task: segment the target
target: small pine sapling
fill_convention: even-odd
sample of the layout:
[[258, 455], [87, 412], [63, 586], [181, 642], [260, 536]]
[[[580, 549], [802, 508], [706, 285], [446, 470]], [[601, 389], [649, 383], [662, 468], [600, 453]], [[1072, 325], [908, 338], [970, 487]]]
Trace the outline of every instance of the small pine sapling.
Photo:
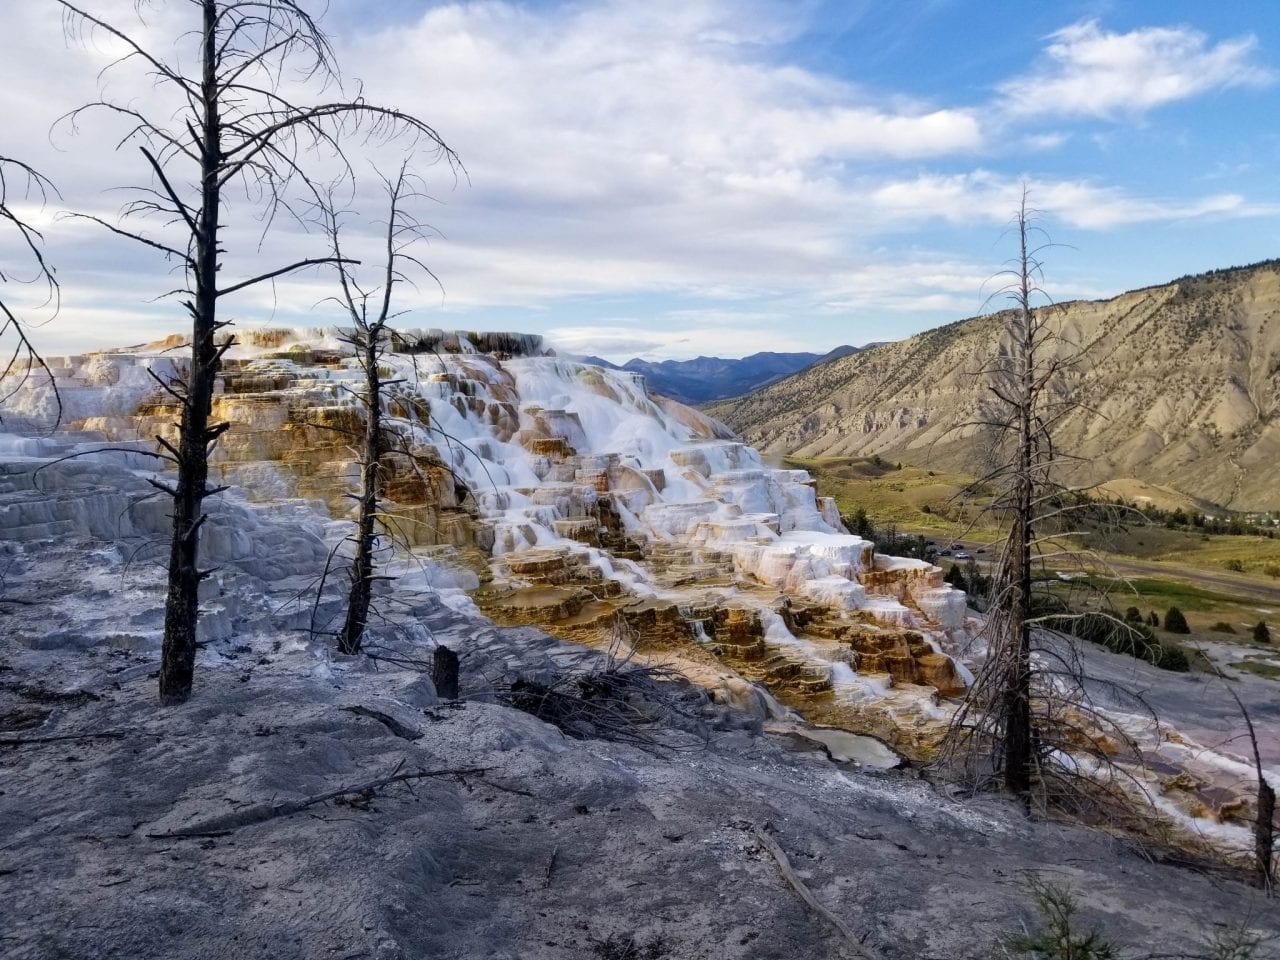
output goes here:
[[1169, 633], [1188, 634], [1191, 632], [1183, 613], [1176, 607], [1170, 607], [1165, 616], [1165, 628]]

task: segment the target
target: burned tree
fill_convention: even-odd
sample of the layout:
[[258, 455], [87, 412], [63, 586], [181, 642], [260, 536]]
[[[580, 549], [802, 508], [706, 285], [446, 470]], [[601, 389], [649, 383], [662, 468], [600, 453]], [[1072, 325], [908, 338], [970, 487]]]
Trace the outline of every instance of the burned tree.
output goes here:
[[998, 363], [992, 391], [1005, 417], [996, 422], [1012, 434], [1015, 456], [1008, 469], [1006, 498], [1011, 524], [999, 567], [1000, 599], [989, 608], [1001, 634], [1003, 682], [998, 707], [1004, 726], [1003, 767], [1005, 788], [1017, 795], [1025, 795], [1030, 787], [1034, 750], [1030, 700], [1033, 507], [1036, 491], [1044, 487], [1052, 454], [1052, 439], [1043, 416], [1042, 396], [1055, 370], [1043, 366], [1044, 331], [1043, 318], [1037, 318], [1031, 300], [1040, 266], [1028, 248], [1028, 222], [1025, 192], [1016, 220], [1019, 250], [1013, 294], [1015, 302], [1009, 356]]
[[[988, 432], [993, 457], [990, 471], [973, 485], [975, 489], [995, 489], [996, 495], [985, 512], [1006, 530], [992, 578], [986, 609], [986, 656], [952, 724], [943, 758], [975, 764], [1030, 807], [1032, 788], [1047, 758], [1071, 745], [1088, 745], [1103, 730], [1122, 741], [1128, 738], [1088, 703], [1083, 670], [1069, 635], [1078, 618], [1046, 585], [1054, 579], [1044, 569], [1045, 560], [1067, 553], [1076, 564], [1084, 558], [1063, 541], [1073, 524], [1098, 509], [1080, 490], [1066, 487], [1056, 477], [1069, 460], [1054, 445], [1054, 428], [1078, 407], [1069, 387], [1083, 352], [1058, 331], [1057, 313], [1042, 290], [1041, 246], [1032, 246], [1038, 232], [1024, 192], [1012, 225], [1019, 252], [1000, 278], [1013, 307], [1001, 316], [1007, 322], [995, 355], [977, 373], [988, 381], [989, 393], [971, 425]], [[1135, 630], [1118, 618], [1102, 617], [1118, 630]], [[1033, 644], [1039, 635], [1046, 641], [1035, 645], [1040, 664], [1033, 659]]]
[[[27, 164], [0, 155], [0, 229], [6, 228], [17, 235], [18, 245], [26, 254], [31, 275], [24, 277], [22, 265], [0, 262], [0, 284], [25, 281], [42, 287], [44, 292], [43, 305], [56, 313], [59, 297], [59, 286], [53, 270], [43, 255], [43, 235], [16, 211], [10, 201], [11, 182], [22, 183], [21, 197], [38, 196], [42, 203], [56, 191], [49, 180]], [[52, 390], [56, 409], [54, 427], [61, 417], [61, 403], [54, 377], [30, 338], [30, 322], [24, 319], [20, 309], [0, 295], [0, 408], [34, 376], [46, 378]]]
[[426, 228], [409, 210], [414, 201], [424, 198], [419, 180], [402, 165], [395, 179], [383, 178], [389, 208], [382, 238], [384, 259], [378, 286], [365, 289], [355, 274], [351, 260], [343, 256], [341, 237], [342, 216], [330, 199], [320, 209], [325, 228], [329, 235], [341, 293], [336, 299], [352, 325], [341, 336], [353, 349], [364, 380], [358, 398], [364, 412], [363, 432], [358, 439], [360, 475], [354, 535], [345, 618], [337, 636], [341, 653], [352, 654], [360, 652], [372, 602], [373, 584], [377, 578], [376, 543], [380, 527], [386, 523], [380, 506], [385, 489], [386, 459], [398, 451], [413, 461], [412, 449], [395, 447], [384, 417], [387, 388], [394, 383], [383, 372], [384, 351], [392, 335], [393, 297], [396, 286], [410, 281], [406, 271], [415, 268], [434, 280], [431, 270], [410, 251], [413, 244], [423, 238]]
[[[174, 40], [171, 54], [148, 49], [121, 28], [63, 0], [68, 33], [100, 33], [123, 45], [127, 52], [111, 66], [144, 65], [159, 92], [174, 96], [176, 106], [152, 110], [105, 99], [84, 106], [69, 116], [72, 123], [83, 110], [107, 110], [130, 125], [123, 143], [136, 143], [148, 182], [126, 206], [118, 224], [88, 216], [111, 231], [153, 249], [181, 267], [185, 283], [176, 291], [193, 326], [187, 368], [171, 378], [156, 377], [159, 386], [180, 406], [176, 442], [158, 437], [164, 456], [177, 469], [174, 481], [154, 481], [174, 502], [159, 699], [164, 704], [182, 703], [190, 696], [195, 658], [199, 585], [209, 572], [198, 567], [205, 499], [223, 489], [209, 484], [209, 453], [229, 424], [212, 422], [212, 399], [222, 358], [235, 341], [223, 332], [230, 322], [220, 308], [225, 297], [301, 269], [334, 261], [330, 254], [300, 258], [239, 279], [229, 279], [222, 219], [235, 201], [242, 202], [270, 228], [278, 213], [293, 214], [298, 200], [316, 197], [318, 176], [308, 172], [323, 163], [345, 175], [348, 171], [342, 145], [355, 132], [382, 142], [401, 136], [429, 146], [437, 158], [456, 159], [433, 128], [411, 115], [356, 98], [305, 104], [295, 100], [295, 91], [309, 83], [322, 94], [340, 87], [330, 42], [310, 14], [296, 0], [186, 0], [195, 15], [191, 28]], [[135, 224], [144, 218], [152, 223], [149, 232]]]

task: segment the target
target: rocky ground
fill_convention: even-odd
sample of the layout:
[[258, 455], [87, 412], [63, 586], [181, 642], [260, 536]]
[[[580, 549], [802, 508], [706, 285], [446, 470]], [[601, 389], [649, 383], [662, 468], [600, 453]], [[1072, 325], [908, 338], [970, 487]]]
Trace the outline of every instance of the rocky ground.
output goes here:
[[[1003, 801], [957, 802], [909, 772], [871, 776], [764, 733], [755, 719], [706, 704], [660, 735], [658, 751], [581, 739], [492, 700], [494, 687], [516, 674], [537, 677], [590, 665], [597, 656], [528, 629], [502, 630], [427, 600], [412, 612], [441, 641], [464, 652], [463, 698], [442, 704], [421, 671], [333, 656], [289, 629], [270, 603], [241, 600], [232, 616], [257, 618], [260, 628], [211, 643], [202, 654], [196, 694], [185, 706], [162, 710], [155, 705], [155, 652], [113, 642], [103, 626], [41, 642], [37, 609], [53, 610], [92, 589], [95, 559], [82, 553], [73, 577], [50, 578], [50, 565], [69, 570], [71, 551], [10, 567], [0, 611], [0, 765], [0, 954], [14, 958], [540, 958], [785, 958], [859, 955], [801, 901], [753, 830], [767, 830], [818, 901], [842, 920], [872, 957], [981, 957], [1000, 933], [1034, 921], [1025, 879], [1034, 872], [1078, 893], [1085, 923], [1103, 928], [1132, 955], [1200, 956], [1202, 939], [1239, 922], [1280, 933], [1272, 905], [1233, 879], [1155, 862], [1148, 851], [1085, 829], [1027, 821]], [[417, 769], [437, 773], [252, 822], [267, 807]], [[110, 577], [138, 611], [159, 602], [146, 569], [110, 568]], [[193, 828], [207, 836], [167, 836]]]
[[[1029, 821], [1004, 800], [960, 801], [910, 770], [876, 774], [834, 761], [822, 746], [685, 688], [646, 746], [568, 737], [561, 729], [498, 702], [498, 693], [520, 676], [544, 683], [569, 671], [599, 668], [601, 655], [528, 628], [499, 629], [479, 616], [449, 572], [426, 561], [407, 570], [382, 600], [370, 657], [341, 658], [307, 627], [332, 620], [336, 601], [310, 602], [335, 531], [322, 515], [300, 500], [255, 507], [230, 493], [214, 503], [205, 552], [217, 571], [206, 584], [196, 691], [187, 705], [162, 710], [155, 704], [166, 508], [148, 495], [144, 465], [72, 460], [35, 474], [20, 448], [0, 472], [0, 956], [22, 960], [53, 958], [271, 958], [519, 958], [525, 960], [839, 957], [961, 958], [986, 956], [1000, 934], [1036, 922], [1026, 879], [1035, 874], [1076, 891], [1084, 925], [1104, 929], [1131, 957], [1204, 957], [1204, 938], [1241, 925], [1280, 934], [1272, 904], [1227, 874], [1171, 865], [1160, 852], [1078, 827]], [[436, 643], [462, 655], [462, 697], [442, 704], [422, 667]], [[762, 837], [776, 845], [805, 889], [852, 933], [850, 941], [802, 900]], [[1199, 693], [1169, 683], [1151, 690], [1174, 707]], [[334, 792], [409, 773], [425, 775], [355, 792]], [[1229, 729], [1226, 713], [1205, 711], [1203, 729]]]

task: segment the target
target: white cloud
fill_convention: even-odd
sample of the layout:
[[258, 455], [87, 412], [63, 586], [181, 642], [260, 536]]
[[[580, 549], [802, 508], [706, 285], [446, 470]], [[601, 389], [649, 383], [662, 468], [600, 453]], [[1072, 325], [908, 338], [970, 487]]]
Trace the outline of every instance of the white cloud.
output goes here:
[[1136, 197], [1119, 188], [1100, 186], [1085, 180], [1049, 180], [1010, 177], [979, 169], [971, 173], [950, 175], [924, 175], [908, 180], [888, 182], [871, 190], [867, 199], [872, 209], [887, 218], [918, 222], [936, 219], [958, 223], [989, 222], [995, 224], [1007, 222], [1020, 201], [1024, 183], [1037, 213], [1073, 227], [1101, 230], [1130, 225], [1177, 221], [1206, 216], [1259, 216], [1278, 212], [1271, 206], [1249, 203], [1241, 195], [1226, 193], [1186, 199], [1156, 199]]
[[563, 353], [600, 356], [617, 364], [636, 357], [684, 359], [699, 356], [741, 357], [762, 351], [803, 352], [813, 350], [813, 342], [798, 331], [785, 315], [749, 314], [721, 315], [715, 310], [706, 312], [674, 311], [655, 317], [620, 317], [599, 320], [595, 323], [553, 327], [546, 334], [548, 343]]
[[822, 293], [822, 311], [832, 314], [851, 314], [858, 316], [947, 311], [957, 317], [971, 315], [981, 306], [977, 293], [991, 271], [988, 265], [948, 259], [943, 255], [918, 252], [913, 258], [878, 262], [851, 267], [834, 277], [832, 285]]
[[[1267, 82], [1246, 39], [1213, 45], [1194, 31], [1162, 27], [1110, 35], [1095, 24], [1077, 24], [1052, 36], [1046, 66], [1001, 88], [1014, 115], [984, 106], [906, 99], [794, 64], [786, 44], [810, 30], [801, 5], [773, 0], [671, 0], [533, 4], [495, 1], [432, 4], [391, 28], [367, 22], [367, 0], [335, 0], [337, 58], [372, 101], [401, 107], [430, 121], [461, 154], [471, 179], [458, 185], [443, 167], [425, 171], [437, 200], [422, 214], [445, 235], [421, 251], [446, 288], [443, 296], [427, 281], [407, 302], [419, 307], [406, 322], [425, 326], [492, 322], [514, 309], [580, 344], [631, 343], [635, 351], [744, 353], [818, 336], [794, 317], [843, 311], [916, 316], [971, 312], [987, 267], [967, 262], [989, 253], [995, 236], [977, 252], [900, 253], [903, 246], [941, 245], [915, 232], [943, 225], [1000, 229], [1017, 203], [1022, 179], [1002, 161], [1065, 146], [1068, 132], [1036, 130], [1037, 97], [1063, 115], [1119, 115], [1206, 90]], [[8, 123], [5, 150], [49, 168], [72, 206], [112, 217], [125, 197], [105, 188], [147, 179], [136, 149], [114, 150], [120, 132], [102, 116], [86, 119], [80, 137], [61, 130], [48, 151], [47, 126], [56, 115], [93, 96], [109, 43], [64, 46], [53, 4], [0, 4], [0, 62], [24, 81], [0, 86], [0, 111]], [[144, 302], [177, 283], [163, 258], [90, 226], [43, 218], [71, 307], [57, 324], [107, 325], [133, 341], [185, 326], [180, 306]], [[1212, 196], [1142, 197], [1140, 185], [1110, 183], [1059, 150], [1054, 177], [1031, 177], [1034, 201], [1060, 223], [1091, 230], [1198, 217], [1243, 217], [1263, 210], [1228, 183]], [[285, 224], [258, 249], [258, 226], [244, 204], [227, 210], [228, 279], [324, 250], [322, 239]], [[231, 298], [226, 306], [246, 322], [325, 323], [329, 280], [314, 273]], [[156, 101], [151, 78], [127, 66], [106, 75], [111, 93], [150, 110]], [[162, 5], [148, 30], [162, 52], [173, 51], [185, 5]], [[376, 264], [380, 247], [366, 227], [352, 226], [350, 253]], [[730, 341], [714, 309], [688, 315], [669, 309], [675, 300], [713, 305], [742, 328]], [[367, 175], [352, 206], [377, 218], [383, 199]], [[134, 0], [91, 0], [93, 7], [132, 24]], [[656, 318], [642, 317], [630, 297], [664, 301]], [[578, 322], [598, 300], [617, 321]]]
[[1070, 135], [1061, 131], [1041, 134], [1032, 134], [1025, 137], [1023, 142], [1027, 150], [1037, 152], [1057, 149], [1067, 143], [1070, 139]]
[[1055, 115], [1111, 118], [1142, 113], [1160, 106], [1213, 91], [1245, 86], [1260, 87], [1274, 82], [1274, 74], [1251, 61], [1258, 43], [1252, 35], [1210, 45], [1205, 34], [1188, 27], [1147, 27], [1124, 33], [1107, 32], [1094, 19], [1069, 26], [1051, 34], [1045, 62], [1037, 70], [999, 85], [1005, 111], [1016, 117]]

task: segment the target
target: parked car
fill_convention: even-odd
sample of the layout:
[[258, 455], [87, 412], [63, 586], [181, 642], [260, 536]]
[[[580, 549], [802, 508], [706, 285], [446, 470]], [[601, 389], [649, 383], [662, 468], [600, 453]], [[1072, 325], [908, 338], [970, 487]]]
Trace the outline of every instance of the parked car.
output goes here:
[[938, 556], [943, 556], [948, 557], [952, 556], [952, 551], [949, 549], [945, 549], [938, 552]]
[[958, 560], [966, 560], [971, 559], [971, 555], [967, 552], [962, 550], [954, 553], [953, 557]]

